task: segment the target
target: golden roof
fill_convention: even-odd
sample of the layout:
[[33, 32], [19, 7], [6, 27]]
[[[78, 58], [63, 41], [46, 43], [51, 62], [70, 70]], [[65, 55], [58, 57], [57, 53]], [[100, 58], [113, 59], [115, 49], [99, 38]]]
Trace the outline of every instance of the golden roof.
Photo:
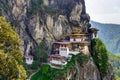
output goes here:
[[72, 32], [72, 34], [78, 34], [82, 32], [82, 30], [77, 28], [74, 28]]

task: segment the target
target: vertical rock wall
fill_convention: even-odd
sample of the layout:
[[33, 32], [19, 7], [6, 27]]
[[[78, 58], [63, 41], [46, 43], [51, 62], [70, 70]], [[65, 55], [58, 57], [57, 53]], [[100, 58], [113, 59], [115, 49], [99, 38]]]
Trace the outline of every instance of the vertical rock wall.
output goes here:
[[89, 26], [89, 17], [86, 13], [84, 0], [0, 0], [1, 14], [5, 16], [15, 27], [15, 29], [20, 36], [20, 37], [22, 40], [22, 44], [21, 49], [25, 52], [23, 53], [28, 54], [30, 50], [30, 46], [32, 50], [36, 49], [39, 45], [39, 44], [43, 38], [45, 38], [48, 45], [47, 51], [49, 52], [51, 47], [51, 43], [56, 40], [62, 35], [66, 33], [70, 33], [74, 27], [76, 27], [80, 28], [84, 31], [87, 32], [87, 30]]

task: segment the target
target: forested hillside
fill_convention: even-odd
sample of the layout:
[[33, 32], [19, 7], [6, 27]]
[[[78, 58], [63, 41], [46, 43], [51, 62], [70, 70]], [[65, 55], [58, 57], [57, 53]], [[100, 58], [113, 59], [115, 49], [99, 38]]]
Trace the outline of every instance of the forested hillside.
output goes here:
[[109, 56], [109, 60], [113, 67], [116, 77], [120, 77], [120, 57], [110, 53], [108, 54]]
[[111, 51], [109, 52], [116, 54], [114, 53], [119, 54], [120, 52], [120, 25], [112, 24], [104, 24], [92, 21], [91, 22], [92, 27], [97, 27], [99, 30], [98, 37], [102, 39], [106, 46], [108, 50], [109, 51]]

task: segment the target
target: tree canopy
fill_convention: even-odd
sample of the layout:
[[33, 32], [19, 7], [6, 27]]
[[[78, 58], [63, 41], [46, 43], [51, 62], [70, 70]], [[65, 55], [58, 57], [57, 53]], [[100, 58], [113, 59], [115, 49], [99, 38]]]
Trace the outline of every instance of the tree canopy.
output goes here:
[[2, 79], [3, 80], [14, 80], [12, 79], [19, 80], [25, 80], [27, 76], [26, 73], [25, 69], [24, 68], [21, 63], [23, 60], [23, 54], [21, 50], [20, 51], [19, 47], [21, 43], [21, 40], [19, 39], [19, 35], [13, 30], [11, 25], [10, 23], [6, 21], [5, 17], [1, 16], [0, 17], [0, 80]]
[[92, 53], [92, 56], [94, 60], [94, 61], [98, 68], [102, 77], [103, 77], [107, 74], [108, 70], [108, 54], [106, 53], [108, 53], [106, 48], [102, 41], [101, 40], [96, 38], [97, 39], [93, 39], [92, 42], [92, 51], [91, 49]]
[[45, 50], [46, 50], [46, 42], [44, 38], [40, 43], [38, 48], [35, 52], [34, 57], [35, 55], [36, 60], [39, 60], [41, 62], [46, 62], [46, 61], [48, 57], [48, 56]]

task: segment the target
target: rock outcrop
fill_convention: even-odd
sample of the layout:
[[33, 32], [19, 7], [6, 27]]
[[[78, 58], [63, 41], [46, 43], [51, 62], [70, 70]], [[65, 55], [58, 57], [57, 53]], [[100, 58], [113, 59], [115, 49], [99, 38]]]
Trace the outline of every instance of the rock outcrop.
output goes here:
[[[102, 72], [100, 72], [95, 64], [93, 59], [92, 58], [92, 57], [81, 54], [80, 54], [75, 57], [73, 58], [75, 59], [71, 58], [73, 59], [69, 62], [68, 63], [64, 68], [59, 70], [60, 69], [55, 69], [50, 67], [50, 66], [46, 64], [46, 66], [44, 65], [40, 68], [43, 68], [39, 71], [41, 75], [40, 77], [36, 77], [36, 79], [46, 78], [46, 80], [114, 80], [114, 76], [113, 72], [112, 67], [109, 66], [109, 69], [107, 74], [105, 74], [107, 75], [103, 77], [99, 74]], [[46, 75], [44, 75], [44, 73], [42, 69], [45, 68], [46, 68], [47, 65], [48, 70], [46, 71]], [[42, 76], [44, 77], [41, 77]]]
[[102, 77], [101, 78], [100, 73], [98, 69], [94, 63], [95, 62], [91, 59], [90, 59], [86, 62], [84, 62], [82, 66], [81, 66], [79, 62], [76, 61], [75, 67], [70, 67], [72, 68], [68, 69], [68, 71], [61, 75], [62, 74], [58, 75], [59, 76], [55, 79], [58, 80], [115, 80], [114, 77], [114, 75], [111, 65], [109, 66], [109, 70], [107, 75], [104, 77]]
[[[39, 45], [41, 41], [41, 40], [45, 39], [46, 40], [47, 48], [46, 48], [49, 54], [51, 48], [52, 42], [53, 42], [61, 37], [60, 36], [71, 32], [74, 27], [80, 28], [83, 32], [88, 32], [88, 29], [90, 26], [89, 22], [90, 18], [85, 9], [85, 1], [83, 0], [0, 0], [0, 15], [6, 16], [7, 20], [11, 22], [14, 27], [14, 28], [19, 35], [22, 40], [22, 46], [20, 47], [24, 52], [25, 54], [29, 54], [31, 50], [34, 51]], [[76, 61], [76, 68], [78, 72], [78, 75], [75, 75], [78, 77], [73, 77], [70, 79], [75, 80], [101, 80], [99, 72], [93, 61], [89, 61], [82, 66], [84, 67], [80, 67]], [[109, 74], [108, 76], [103, 79], [105, 80], [110, 80], [111, 75]], [[70, 74], [74, 74], [74, 69], [71, 69]], [[67, 75], [66, 78], [70, 78], [69, 71], [68, 70], [68, 75], [66, 74]]]
[[99, 72], [96, 66], [93, 62], [92, 60], [87, 61], [89, 62], [84, 63], [82, 67], [78, 64], [80, 63], [76, 63], [77, 67], [76, 65], [78, 72], [77, 79], [75, 80], [101, 80], [101, 77]]
[[87, 32], [87, 30], [89, 26], [89, 15], [86, 14], [85, 5], [85, 4], [84, 0], [46, 0], [0, 0], [0, 14], [6, 16], [6, 17], [15, 27], [15, 29], [20, 36], [23, 42], [22, 41], [22, 45], [21, 49], [25, 52], [23, 53], [28, 54], [31, 48], [32, 50], [36, 49], [39, 44], [43, 38], [45, 38], [48, 45], [48, 53], [51, 47], [51, 43], [56, 40], [62, 35], [66, 33], [70, 33], [74, 26], [82, 29], [83, 31]]

